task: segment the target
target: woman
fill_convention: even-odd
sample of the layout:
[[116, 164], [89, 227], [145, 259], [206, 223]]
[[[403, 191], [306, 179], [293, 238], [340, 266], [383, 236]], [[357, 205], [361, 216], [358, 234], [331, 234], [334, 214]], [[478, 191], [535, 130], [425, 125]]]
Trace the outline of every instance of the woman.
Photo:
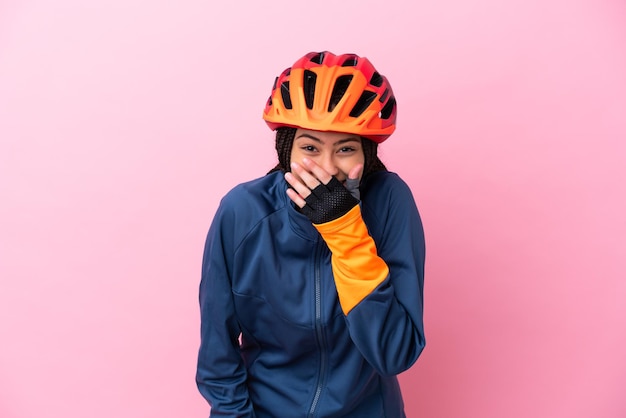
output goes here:
[[223, 198], [206, 240], [200, 289], [201, 342], [196, 380], [200, 391], [211, 405], [211, 416], [264, 417], [404, 417], [403, 402], [396, 375], [411, 367], [425, 346], [422, 317], [424, 249], [423, 228], [409, 187], [395, 174], [388, 172], [377, 156], [377, 146], [395, 130], [396, 102], [388, 81], [378, 73], [367, 59], [351, 54], [337, 56], [326, 52], [308, 54], [278, 76], [262, 117], [275, 130], [279, 164], [264, 177], [237, 186]]

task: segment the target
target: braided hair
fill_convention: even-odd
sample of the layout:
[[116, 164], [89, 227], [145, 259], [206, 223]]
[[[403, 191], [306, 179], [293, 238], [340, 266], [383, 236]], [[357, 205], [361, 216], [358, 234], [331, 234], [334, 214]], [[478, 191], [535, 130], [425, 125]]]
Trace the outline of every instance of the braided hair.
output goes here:
[[[291, 153], [296, 131], [296, 128], [288, 127], [281, 127], [276, 130], [276, 141], [275, 145], [278, 157], [278, 164], [267, 174], [277, 171], [289, 172]], [[364, 155], [364, 159], [363, 178], [371, 173], [379, 171], [387, 171], [386, 167], [378, 157], [377, 152], [378, 144], [375, 142], [361, 136], [362, 147]]]

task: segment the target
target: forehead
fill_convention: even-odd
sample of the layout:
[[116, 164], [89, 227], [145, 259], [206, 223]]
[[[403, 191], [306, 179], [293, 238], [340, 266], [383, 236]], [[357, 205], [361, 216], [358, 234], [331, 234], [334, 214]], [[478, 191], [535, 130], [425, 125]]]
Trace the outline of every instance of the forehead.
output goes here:
[[310, 140], [323, 144], [331, 144], [351, 142], [360, 142], [360, 137], [356, 135], [348, 133], [344, 133], [321, 131], [310, 130], [304, 129], [297, 129], [295, 136], [295, 140], [301, 140], [305, 139]]

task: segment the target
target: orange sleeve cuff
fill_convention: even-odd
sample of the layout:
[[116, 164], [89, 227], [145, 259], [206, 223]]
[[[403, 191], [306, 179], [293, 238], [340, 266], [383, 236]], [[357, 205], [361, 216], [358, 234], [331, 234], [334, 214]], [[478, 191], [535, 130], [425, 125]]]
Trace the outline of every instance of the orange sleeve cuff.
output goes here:
[[383, 259], [378, 256], [374, 241], [369, 234], [361, 215], [360, 205], [356, 205], [345, 215], [335, 220], [321, 224], [314, 224], [315, 228], [319, 231], [332, 253], [331, 264], [340, 303], [345, 316], [382, 282], [388, 277], [389, 269]]

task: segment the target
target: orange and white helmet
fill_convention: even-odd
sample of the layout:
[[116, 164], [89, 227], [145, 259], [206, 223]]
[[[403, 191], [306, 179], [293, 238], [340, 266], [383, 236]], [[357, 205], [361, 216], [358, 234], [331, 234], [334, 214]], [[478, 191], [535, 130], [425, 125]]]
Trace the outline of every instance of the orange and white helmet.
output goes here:
[[356, 134], [380, 143], [387, 139], [395, 129], [397, 109], [395, 96], [386, 78], [378, 73], [368, 59], [354, 54], [335, 55], [326, 51], [309, 53], [280, 74], [275, 80], [271, 95], [265, 107], [263, 118], [272, 130], [285, 126], [323, 131], [329, 131]]

